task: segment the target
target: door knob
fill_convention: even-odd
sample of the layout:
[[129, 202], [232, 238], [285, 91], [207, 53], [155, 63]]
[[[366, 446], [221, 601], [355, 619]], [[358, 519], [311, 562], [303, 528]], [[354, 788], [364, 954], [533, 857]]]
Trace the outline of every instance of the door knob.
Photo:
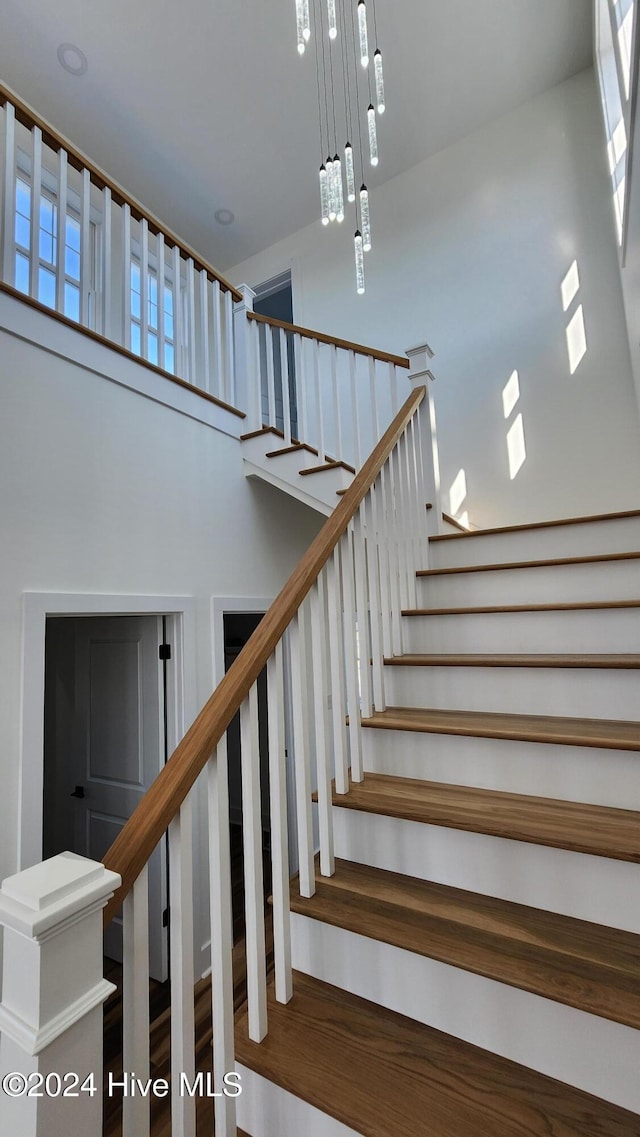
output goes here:
[[75, 790], [69, 795], [72, 797], [82, 799], [85, 797], [85, 793], [84, 786], [80, 785], [76, 785]]

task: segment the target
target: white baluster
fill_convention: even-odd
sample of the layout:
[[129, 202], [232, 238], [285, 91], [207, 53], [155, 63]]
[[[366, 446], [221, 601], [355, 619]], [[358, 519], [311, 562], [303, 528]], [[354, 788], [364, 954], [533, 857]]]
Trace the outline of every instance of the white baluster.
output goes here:
[[[148, 905], [148, 870], [146, 865], [125, 900], [123, 908], [123, 1068], [125, 1075], [134, 1073], [144, 1083], [150, 1077], [149, 1032], [149, 928]], [[150, 1130], [150, 1097], [138, 1094], [130, 1095], [124, 1094], [122, 1105], [122, 1125], [123, 1137], [148, 1137]]]
[[[249, 405], [250, 409], [250, 421], [253, 429], [260, 429], [263, 425], [263, 414], [261, 380], [260, 325], [252, 321], [248, 321], [249, 349], [248, 354], [249, 360], [250, 382], [249, 382], [251, 398]], [[251, 410], [254, 414], [251, 419]]]
[[392, 651], [395, 656], [403, 653], [403, 630], [401, 585], [403, 576], [400, 560], [402, 551], [401, 519], [399, 515], [399, 505], [397, 493], [395, 456], [398, 448], [394, 447], [385, 465], [386, 477], [386, 509], [387, 549], [389, 562], [392, 622]]
[[7, 283], [14, 284], [15, 278], [15, 215], [16, 193], [15, 122], [15, 110], [12, 104], [7, 101], [4, 106], [4, 158], [3, 181], [3, 223], [1, 236], [2, 240], [2, 279]]
[[354, 464], [357, 470], [361, 467], [362, 459], [361, 421], [357, 385], [357, 361], [355, 352], [350, 352], [349, 357], [349, 366], [351, 401], [354, 456]]
[[123, 267], [123, 345], [131, 351], [131, 207], [126, 201], [122, 207]]
[[369, 384], [372, 425], [373, 435], [369, 449], [372, 450], [377, 443], [381, 436], [380, 429], [380, 419], [378, 406], [378, 402], [376, 378], [376, 360], [370, 355], [368, 359]]
[[389, 538], [385, 505], [387, 493], [387, 472], [384, 466], [378, 477], [372, 499], [378, 556], [381, 602], [381, 618], [383, 655], [389, 657], [392, 653], [392, 626], [389, 554], [388, 550]]
[[39, 255], [40, 233], [40, 205], [42, 182], [42, 131], [36, 125], [31, 130], [32, 144], [31, 204], [30, 233], [30, 296], [37, 299], [39, 290]]
[[[283, 428], [285, 445], [290, 445], [292, 440], [291, 416], [291, 392], [287, 345], [284, 329], [280, 328], [277, 332], [279, 339], [280, 363], [280, 380], [282, 396], [283, 414]], [[274, 335], [277, 333], [274, 328]]]
[[372, 678], [370, 659], [372, 654], [371, 641], [371, 622], [369, 604], [367, 561], [367, 550], [365, 538], [365, 506], [363, 501], [354, 520], [355, 577], [358, 635], [359, 643], [359, 662], [362, 715], [366, 718], [371, 716], [373, 707]]
[[183, 319], [181, 273], [181, 257], [179, 245], [175, 244], [172, 250], [173, 295], [174, 340], [175, 374], [179, 377], [185, 377], [185, 368], [183, 334]]
[[413, 516], [412, 533], [412, 542], [411, 546], [413, 561], [413, 582], [412, 599], [417, 595], [415, 571], [424, 566], [420, 564], [420, 536], [425, 517], [425, 502], [419, 500], [419, 484], [416, 445], [416, 424], [414, 416], [409, 423], [406, 430], [409, 461], [410, 483], [410, 504]]
[[203, 268], [199, 271], [200, 291], [200, 342], [203, 372], [202, 371], [203, 388], [206, 392], [211, 392], [211, 374], [209, 344], [209, 307], [208, 303], [209, 283], [207, 271]]
[[[236, 370], [233, 384], [227, 397], [233, 400], [234, 405], [248, 413], [246, 431], [258, 430], [262, 424], [262, 407], [259, 356], [256, 362], [256, 352], [259, 348], [253, 321], [248, 318], [252, 311], [255, 292], [245, 284], [241, 284], [239, 291], [241, 298], [232, 309], [233, 328], [225, 327], [225, 336], [227, 340], [230, 333], [233, 337], [233, 357]], [[224, 399], [225, 393], [221, 390], [220, 394]], [[226, 292], [225, 301], [231, 294]], [[229, 351], [228, 341], [225, 350]]]
[[276, 998], [281, 1003], [288, 1003], [292, 996], [291, 941], [286, 778], [286, 762], [284, 708], [283, 646], [280, 640], [267, 665], [270, 809], [271, 823], [272, 894], [273, 914], [275, 990]]
[[307, 694], [307, 663], [306, 659], [307, 641], [303, 634], [304, 622], [304, 604], [290, 623], [289, 630], [289, 639], [291, 662], [291, 688], [295, 773], [297, 827], [298, 839], [299, 881], [300, 895], [310, 897], [315, 893], [315, 879], [311, 799], [310, 762], [307, 725], [308, 721]]
[[412, 502], [412, 496], [410, 467], [408, 451], [408, 436], [406, 428], [398, 444], [401, 465], [404, 539], [404, 556], [407, 586], [407, 601], [409, 607], [415, 607], [417, 591], [416, 590], [415, 563], [413, 539], [413, 529], [415, 518]]
[[171, 1107], [172, 1137], [195, 1137], [196, 1127], [195, 1098], [180, 1092], [181, 1074], [192, 1084], [195, 1074], [194, 970], [193, 947], [194, 922], [193, 907], [192, 805], [190, 795], [184, 802], [169, 828], [170, 917], [169, 921], [171, 960], [171, 1080], [172, 1084]]
[[[102, 269], [102, 334], [107, 338], [113, 339], [113, 330], [111, 326], [111, 291], [112, 283], [111, 276], [112, 254], [112, 196], [110, 187], [105, 185], [102, 192], [103, 210], [103, 246]], [[64, 216], [66, 218], [66, 203]], [[59, 212], [62, 213], [62, 205]]]
[[66, 150], [60, 146], [58, 153], [57, 200], [57, 215], [58, 219], [57, 230], [56, 259], [56, 308], [58, 312], [65, 313], [65, 275], [66, 241], [67, 196], [68, 182], [68, 163]]
[[147, 219], [143, 217], [139, 223], [140, 243], [140, 310], [141, 332], [141, 357], [146, 360], [149, 358], [149, 231]]
[[[426, 400], [416, 409], [415, 420], [417, 434], [416, 439], [418, 474], [418, 500], [419, 506], [427, 501], [424, 446], [425, 434], [423, 423], [424, 417], [430, 414], [431, 400]], [[418, 534], [419, 550], [419, 558], [418, 569], [428, 567], [428, 527], [425, 512], [421, 508]], [[434, 430], [433, 445], [436, 449], [436, 464], [437, 462], [437, 444]]]
[[345, 647], [345, 660], [347, 703], [349, 722], [349, 744], [352, 781], [361, 781], [363, 777], [358, 664], [356, 611], [354, 577], [354, 553], [353, 526], [350, 525], [341, 542], [341, 572], [344, 602], [344, 624], [343, 631]]
[[320, 380], [320, 354], [321, 348], [317, 340], [312, 341], [313, 359], [313, 376], [315, 403], [315, 438], [319, 456], [318, 460], [320, 464], [326, 462], [326, 457], [322, 395]]
[[85, 168], [82, 171], [81, 210], [80, 222], [81, 232], [80, 283], [81, 293], [80, 315], [82, 325], [86, 327], [95, 326], [95, 313], [92, 309], [94, 299], [92, 272], [91, 223], [91, 183], [89, 170]]
[[330, 677], [335, 777], [336, 793], [343, 794], [348, 793], [349, 785], [346, 740], [346, 714], [343, 621], [343, 605], [341, 585], [341, 549], [339, 543], [335, 548], [327, 567], [327, 596], [330, 660]]
[[309, 419], [308, 414], [307, 391], [305, 379], [304, 340], [297, 332], [293, 337], [294, 343], [294, 355], [297, 389], [299, 394], [298, 409], [298, 436], [301, 441], [307, 442], [309, 437]]
[[237, 398], [237, 393], [235, 389], [234, 360], [233, 310], [233, 297], [230, 291], [226, 290], [224, 294], [225, 336], [224, 394], [222, 399], [233, 406]]
[[221, 311], [221, 291], [219, 282], [216, 278], [212, 285], [212, 312], [213, 320], [212, 324], [214, 360], [213, 381], [212, 391], [218, 397], [222, 398], [224, 389]]
[[234, 1070], [235, 1059], [234, 1047], [233, 940], [232, 925], [227, 745], [225, 734], [218, 745], [216, 753], [208, 762], [209, 869], [210, 893], [212, 1019], [215, 1044], [213, 1050], [214, 1089], [221, 1094], [214, 1103], [216, 1137], [236, 1137], [235, 1103], [233, 1098], [222, 1093], [224, 1074]]
[[320, 870], [323, 876], [333, 876], [335, 869], [332, 812], [331, 777], [327, 723], [326, 646], [326, 618], [324, 576], [322, 571], [311, 591], [311, 615], [312, 631], [311, 646], [313, 677], [313, 695], [315, 730], [315, 745], [320, 851]]
[[165, 310], [164, 305], [166, 274], [164, 233], [158, 232], [156, 239], [157, 279], [157, 328], [158, 350], [158, 366], [166, 370], [165, 357]]
[[340, 395], [338, 387], [337, 366], [337, 348], [334, 344], [330, 349], [331, 384], [333, 401], [334, 439], [334, 456], [339, 460], [343, 460], [344, 456], [342, 432], [342, 428]]
[[276, 395], [274, 369], [274, 340], [275, 330], [270, 324], [264, 325], [265, 331], [265, 351], [267, 374], [267, 386], [268, 414], [267, 425], [277, 427]]
[[390, 457], [390, 464], [392, 472], [392, 481], [394, 492], [395, 514], [395, 540], [397, 551], [397, 560], [400, 606], [401, 610], [409, 607], [408, 598], [408, 583], [406, 557], [406, 534], [405, 530], [406, 522], [404, 507], [404, 485], [402, 475], [401, 450], [401, 440], [399, 440], [394, 448]]
[[391, 398], [391, 418], [396, 416], [400, 408], [398, 385], [398, 367], [390, 361], [388, 365], [389, 371], [389, 387]]
[[262, 840], [257, 683], [254, 683], [247, 698], [243, 701], [240, 711], [244, 866], [248, 1028], [249, 1037], [256, 1042], [261, 1042], [267, 1032], [266, 983], [266, 964]]
[[195, 386], [199, 386], [196, 356], [196, 330], [195, 297], [195, 270], [193, 258], [188, 257], [186, 263], [186, 282], [187, 288], [186, 295], [188, 330], [188, 381]]
[[373, 485], [364, 501], [365, 508], [368, 584], [370, 608], [371, 642], [373, 689], [373, 704], [376, 711], [385, 710], [381, 601], [376, 522], [376, 486]]

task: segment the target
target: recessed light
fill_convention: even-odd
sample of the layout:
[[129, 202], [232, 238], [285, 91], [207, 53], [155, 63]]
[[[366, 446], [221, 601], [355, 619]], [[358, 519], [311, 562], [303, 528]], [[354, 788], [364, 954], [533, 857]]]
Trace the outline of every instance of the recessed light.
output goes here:
[[221, 208], [216, 210], [214, 215], [215, 219], [220, 225], [227, 226], [232, 224], [235, 219], [234, 213], [230, 210], [226, 208]]
[[86, 57], [82, 50], [72, 43], [62, 43], [57, 50], [57, 57], [62, 67], [69, 73], [75, 76], [81, 76], [85, 74], [88, 68], [88, 62]]

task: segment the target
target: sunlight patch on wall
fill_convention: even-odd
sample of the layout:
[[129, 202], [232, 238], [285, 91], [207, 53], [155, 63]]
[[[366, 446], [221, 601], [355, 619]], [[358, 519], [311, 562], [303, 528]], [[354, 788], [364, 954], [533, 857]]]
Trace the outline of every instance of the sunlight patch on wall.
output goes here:
[[509, 465], [509, 470], [511, 481], [515, 478], [522, 466], [526, 458], [526, 450], [524, 434], [522, 414], [518, 414], [507, 434], [507, 442]]
[[508, 418], [515, 406], [520, 396], [519, 380], [518, 371], [514, 370], [511, 375], [504, 388], [502, 394], [504, 417]]
[[576, 371], [587, 350], [586, 334], [582, 304], [580, 304], [576, 310], [567, 327], [566, 332], [567, 346], [569, 358], [570, 374], [573, 375]]
[[574, 258], [574, 260], [561, 284], [561, 289], [563, 309], [566, 312], [578, 291], [580, 286], [580, 280], [577, 262]]
[[452, 516], [456, 515], [467, 495], [467, 490], [465, 470], [461, 467], [449, 490], [449, 509]]

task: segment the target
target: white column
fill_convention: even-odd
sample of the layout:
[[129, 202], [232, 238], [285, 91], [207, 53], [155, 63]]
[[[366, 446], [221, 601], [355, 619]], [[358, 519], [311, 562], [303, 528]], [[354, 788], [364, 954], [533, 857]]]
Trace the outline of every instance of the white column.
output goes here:
[[410, 362], [410, 370], [409, 379], [412, 391], [419, 387], [426, 387], [426, 396], [422, 408], [422, 432], [420, 441], [422, 452], [425, 485], [428, 497], [433, 507], [429, 514], [429, 528], [432, 533], [440, 533], [443, 527], [435, 410], [431, 384], [434, 380], [434, 376], [427, 366], [434, 354], [427, 343], [405, 350]]
[[[97, 862], [66, 852], [6, 879], [0, 889], [0, 924], [4, 927], [3, 1000], [0, 1009], [0, 1076], [11, 1075], [0, 1092], [0, 1133], [30, 1137], [67, 1137], [71, 1134], [98, 1137], [102, 1134], [102, 1004], [115, 987], [103, 978], [102, 910], [120, 883], [120, 877]], [[21, 1092], [25, 1081], [44, 1096], [26, 1096]], [[65, 1090], [78, 1096], [61, 1096]]]
[[[234, 357], [234, 373], [231, 401], [236, 408], [245, 411], [248, 417], [246, 431], [259, 430], [262, 425], [260, 379], [259, 369], [256, 369], [255, 353], [252, 349], [250, 338], [250, 322], [246, 314], [253, 310], [255, 293], [246, 283], [238, 287], [243, 299], [235, 303], [233, 313]], [[261, 411], [255, 418], [259, 407]]]

